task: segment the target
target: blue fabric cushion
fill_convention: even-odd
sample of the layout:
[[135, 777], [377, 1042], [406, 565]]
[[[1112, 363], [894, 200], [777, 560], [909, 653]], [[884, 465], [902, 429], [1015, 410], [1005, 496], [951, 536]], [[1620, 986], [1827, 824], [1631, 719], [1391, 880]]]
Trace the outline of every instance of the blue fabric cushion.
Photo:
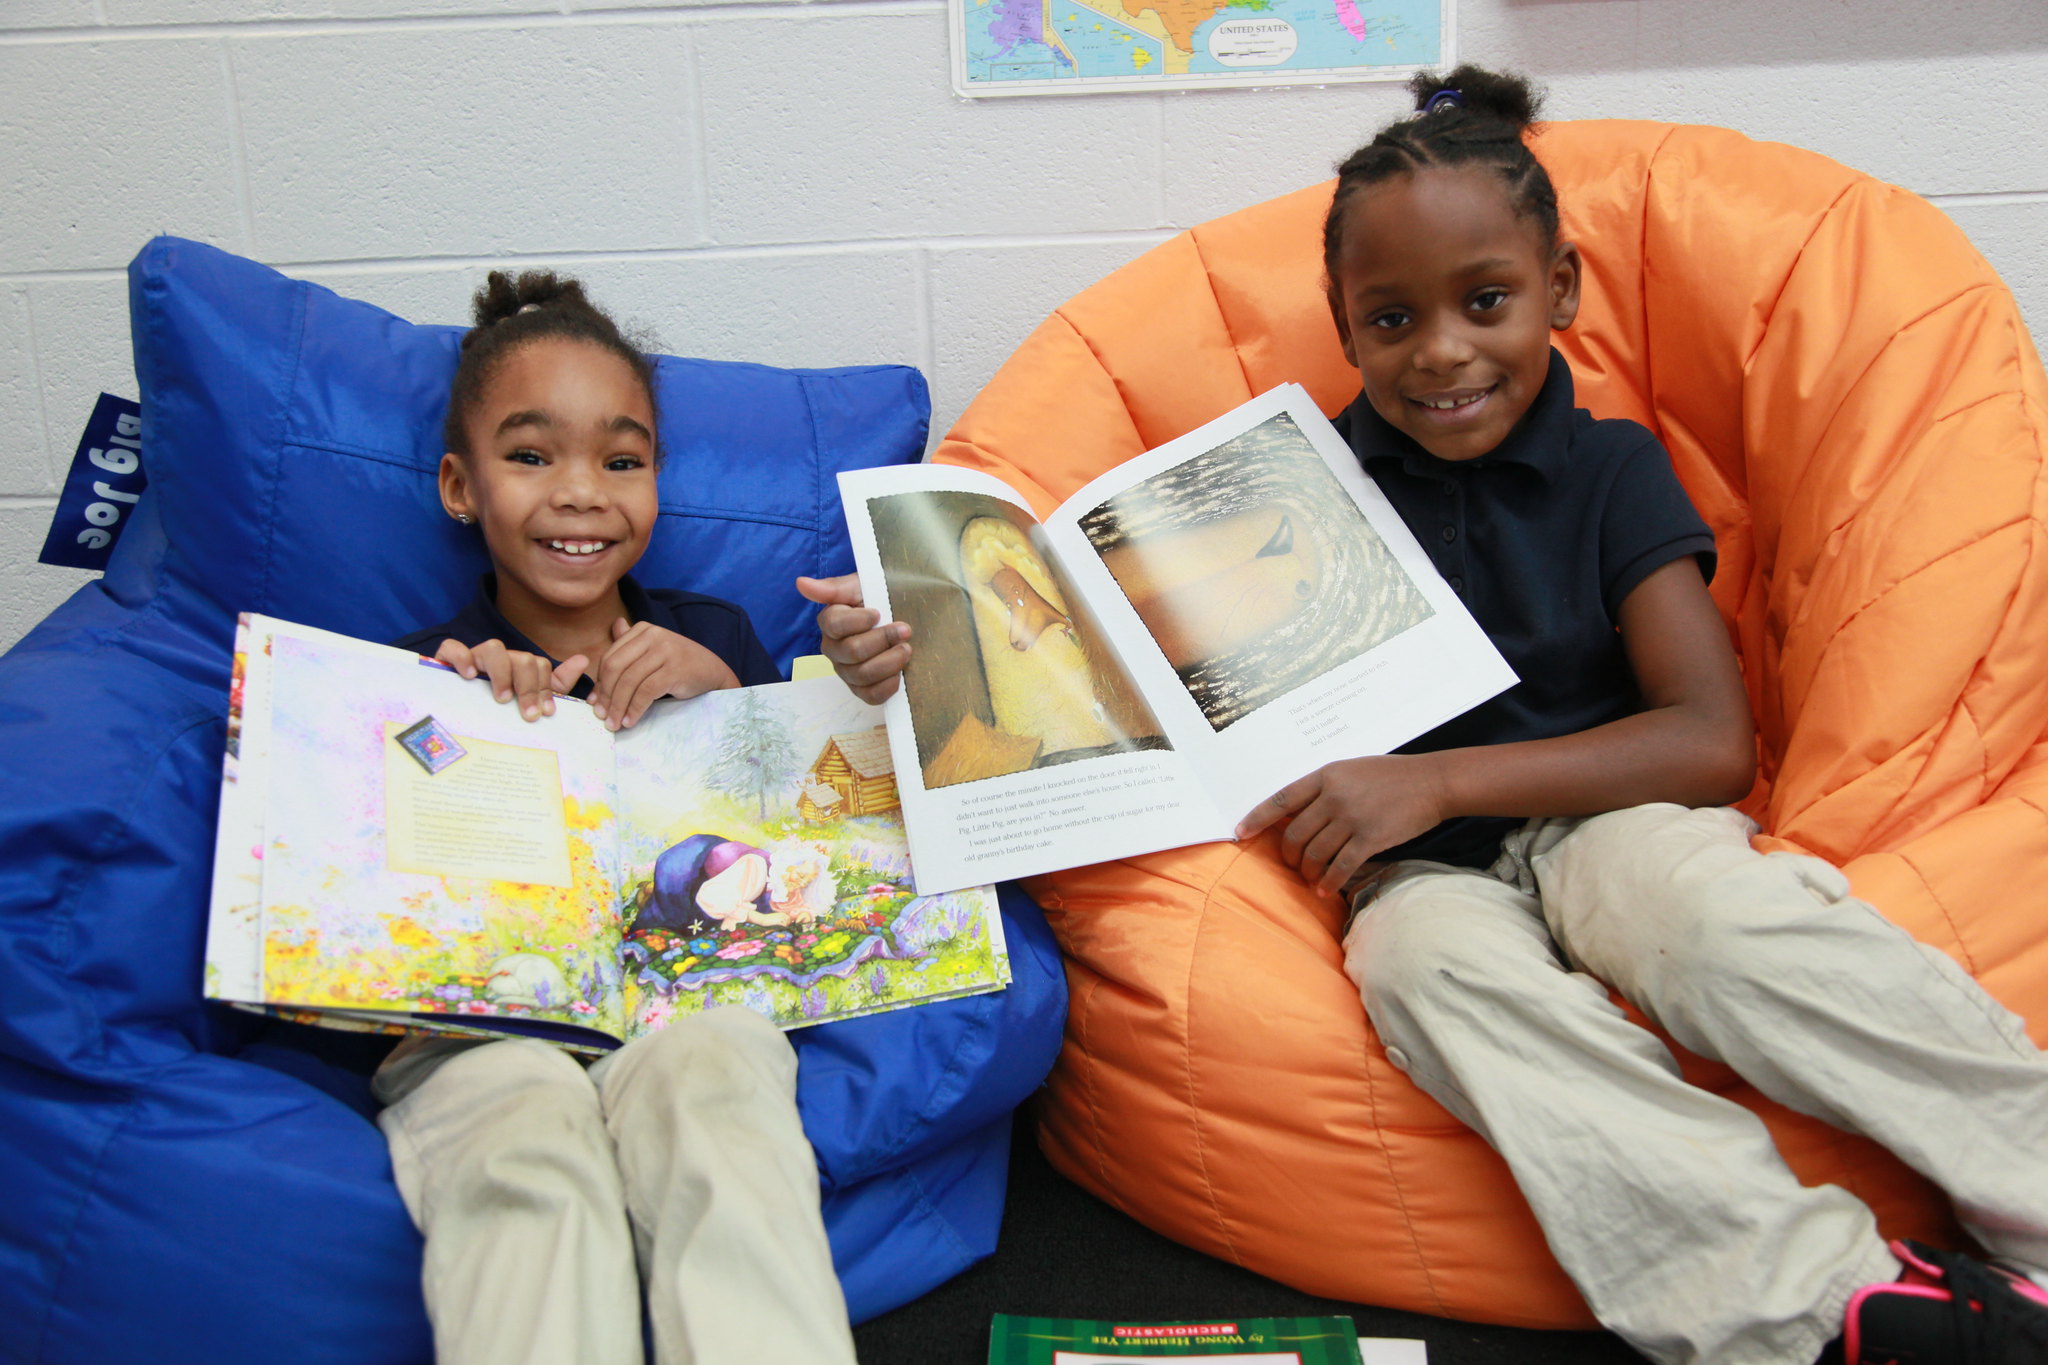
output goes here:
[[[439, 512], [433, 477], [456, 331], [417, 326], [200, 244], [160, 238], [131, 267], [131, 313], [151, 484], [103, 579], [86, 586], [0, 661], [0, 1310], [0, 1362], [78, 1365], [130, 1358], [167, 1362], [427, 1362], [432, 1354], [418, 1288], [419, 1240], [396, 1196], [367, 1094], [362, 1046], [337, 1034], [264, 1026], [198, 998], [233, 612], [256, 610], [380, 640], [450, 615], [485, 565], [475, 539]], [[1005, 992], [799, 1031], [799, 1104], [819, 1157], [828, 1230], [856, 1320], [905, 1302], [991, 1250], [1000, 1215], [1008, 1113], [1044, 1076], [1057, 1050], [1066, 1001], [1056, 951], [1035, 906], [1007, 887], [1002, 900], [1017, 981]], [[901, 367], [802, 372], [661, 357], [663, 527], [637, 575], [650, 586], [685, 586], [742, 602], [779, 659], [814, 648], [811, 614], [788, 580], [850, 566], [832, 478], [838, 469], [918, 458], [927, 420], [922, 378]]]

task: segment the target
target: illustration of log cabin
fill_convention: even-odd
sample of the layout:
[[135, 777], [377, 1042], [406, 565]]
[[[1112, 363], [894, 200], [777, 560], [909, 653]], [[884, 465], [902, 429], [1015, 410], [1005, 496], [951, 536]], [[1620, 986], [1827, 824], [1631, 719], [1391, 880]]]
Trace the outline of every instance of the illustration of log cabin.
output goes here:
[[807, 820], [818, 821], [882, 813], [899, 808], [900, 800], [885, 727], [877, 725], [869, 730], [832, 735], [807, 773], [797, 805], [799, 814]]

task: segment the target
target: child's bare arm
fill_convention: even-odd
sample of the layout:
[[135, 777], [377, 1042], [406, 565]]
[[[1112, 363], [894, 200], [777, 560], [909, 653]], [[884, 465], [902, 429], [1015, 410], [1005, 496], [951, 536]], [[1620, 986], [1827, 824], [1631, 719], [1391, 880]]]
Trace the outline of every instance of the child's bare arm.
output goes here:
[[554, 695], [569, 692], [584, 670], [586, 657], [577, 654], [556, 667], [544, 656], [507, 649], [501, 641], [491, 639], [471, 648], [452, 638], [443, 641], [434, 657], [470, 680], [482, 676], [489, 682], [499, 703], [516, 700], [524, 720], [532, 721], [554, 713]]
[[1644, 702], [1641, 712], [1592, 729], [1559, 738], [1333, 763], [1290, 785], [1253, 809], [1238, 828], [1242, 839], [1288, 817], [1282, 855], [1322, 892], [1335, 893], [1375, 854], [1458, 815], [1512, 816], [1592, 814], [1661, 800], [1692, 806], [1726, 804], [1746, 794], [1754, 776], [1754, 727], [1736, 660], [1694, 560], [1687, 556], [1659, 568], [1634, 589], [1619, 609], [1620, 632]]
[[795, 585], [804, 597], [822, 605], [818, 617], [822, 651], [832, 662], [838, 675], [857, 696], [874, 705], [893, 695], [911, 655], [910, 626], [902, 622], [882, 622], [879, 612], [863, 605], [858, 576], [850, 574], [826, 579], [799, 577]]

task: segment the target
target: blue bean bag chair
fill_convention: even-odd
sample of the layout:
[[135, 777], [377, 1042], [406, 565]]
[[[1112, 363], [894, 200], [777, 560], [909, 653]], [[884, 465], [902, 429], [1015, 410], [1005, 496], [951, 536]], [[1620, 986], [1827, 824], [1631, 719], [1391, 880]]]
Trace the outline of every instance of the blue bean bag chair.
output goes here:
[[[434, 489], [440, 426], [459, 330], [415, 325], [211, 248], [163, 237], [130, 267], [131, 317], [150, 485], [108, 568], [0, 659], [0, 1363], [99, 1365], [112, 1361], [421, 1365], [433, 1355], [418, 1285], [420, 1242], [394, 1190], [366, 1086], [378, 1041], [263, 1020], [201, 1001], [201, 958], [234, 613], [251, 609], [378, 641], [450, 616], [485, 566], [479, 546], [440, 511]], [[1002, 1207], [1010, 1110], [1045, 1076], [1059, 1045], [1066, 995], [1056, 953], [1035, 906], [1007, 888], [1002, 901], [1016, 982], [1004, 992], [797, 1031], [800, 1109], [818, 1156], [834, 1256], [856, 1321], [910, 1300], [992, 1250]], [[901, 366], [802, 372], [661, 356], [662, 528], [636, 576], [740, 601], [781, 662], [816, 647], [811, 615], [789, 580], [851, 568], [833, 477], [838, 469], [912, 461], [923, 451], [928, 400], [921, 376]]]

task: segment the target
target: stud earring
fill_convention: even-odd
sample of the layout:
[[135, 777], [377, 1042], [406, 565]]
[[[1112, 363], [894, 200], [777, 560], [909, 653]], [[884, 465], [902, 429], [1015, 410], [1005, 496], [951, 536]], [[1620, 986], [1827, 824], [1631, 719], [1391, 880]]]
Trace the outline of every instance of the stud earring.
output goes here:
[[463, 513], [458, 513], [455, 518], [459, 523], [465, 526], [473, 524], [473, 519], [469, 514]]

